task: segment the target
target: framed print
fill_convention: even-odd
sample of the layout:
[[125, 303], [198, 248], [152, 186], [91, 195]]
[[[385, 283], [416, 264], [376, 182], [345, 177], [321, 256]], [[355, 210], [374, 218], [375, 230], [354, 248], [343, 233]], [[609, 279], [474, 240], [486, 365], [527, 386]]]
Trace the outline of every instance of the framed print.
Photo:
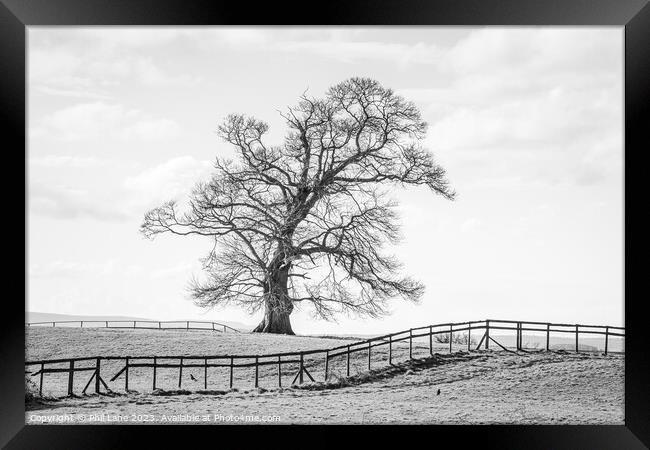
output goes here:
[[3, 401], [2, 444], [10, 448], [115, 448], [135, 436], [167, 439], [172, 425], [205, 439], [259, 426], [261, 440], [281, 441], [291, 424], [310, 433], [321, 425], [354, 425], [378, 435], [397, 429], [453, 438], [460, 431], [476, 445], [501, 448], [639, 448], [649, 445], [648, 365], [643, 333], [642, 295], [633, 294], [630, 268], [639, 267], [643, 252], [631, 244], [635, 194], [643, 164], [636, 163], [647, 122], [650, 11], [646, 1], [519, 1], [347, 2], [306, 17], [298, 4], [250, 5], [207, 2], [146, 1], [6, 0], [0, 5], [3, 61], [2, 100], [9, 154], [24, 164], [24, 309], [7, 315], [3, 344]]

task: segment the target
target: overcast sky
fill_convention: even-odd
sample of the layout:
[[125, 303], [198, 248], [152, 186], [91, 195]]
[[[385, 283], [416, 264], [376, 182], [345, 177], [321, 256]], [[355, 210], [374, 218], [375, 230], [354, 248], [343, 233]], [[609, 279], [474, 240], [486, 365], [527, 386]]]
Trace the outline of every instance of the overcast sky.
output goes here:
[[106, 28], [28, 27], [28, 261], [29, 279], [27, 308], [32, 311], [90, 315], [105, 314], [164, 319], [234, 320], [254, 325], [262, 318], [234, 309], [204, 311], [194, 306], [185, 291], [192, 274], [200, 271], [199, 259], [211, 249], [210, 241], [167, 236], [149, 242], [137, 232], [145, 211], [164, 201], [184, 197], [195, 182], [208, 176], [214, 156], [234, 154], [215, 134], [217, 124], [230, 112], [250, 114], [270, 123], [269, 142], [280, 143], [286, 130], [277, 111], [294, 104], [301, 93], [321, 96], [328, 87], [352, 76], [369, 76], [418, 104], [430, 126], [426, 143], [446, 170], [458, 197], [453, 203], [419, 188], [395, 192], [402, 214], [404, 242], [396, 251], [409, 274], [426, 284], [426, 292], [419, 305], [393, 301], [393, 314], [381, 320], [341, 318], [337, 324], [313, 320], [307, 310], [292, 314], [293, 329], [298, 333], [379, 333], [434, 323], [492, 318], [623, 325], [623, 28], [493, 28], [426, 27], [352, 28], [225, 28]]

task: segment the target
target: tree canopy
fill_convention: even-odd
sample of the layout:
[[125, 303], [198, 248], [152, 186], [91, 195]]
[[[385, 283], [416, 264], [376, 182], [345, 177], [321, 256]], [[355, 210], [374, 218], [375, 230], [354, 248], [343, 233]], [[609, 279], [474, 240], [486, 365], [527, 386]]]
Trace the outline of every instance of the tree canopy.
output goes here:
[[399, 220], [390, 191], [396, 187], [422, 185], [451, 201], [455, 195], [446, 178], [444, 169], [435, 162], [432, 154], [421, 146], [427, 127], [416, 105], [369, 78], [351, 78], [330, 88], [322, 99], [302, 94], [297, 105], [281, 113], [288, 130], [282, 145], [270, 146], [264, 140], [269, 125], [252, 117], [229, 115], [218, 128], [219, 136], [237, 150], [236, 161], [216, 157], [212, 179], [197, 184], [190, 195], [188, 207], [181, 210], [175, 202], [169, 202], [146, 213], [140, 231], [149, 238], [162, 233], [210, 236], [213, 240], [212, 251], [202, 260], [207, 280], [192, 282], [192, 296], [198, 305], [208, 307], [231, 304], [242, 306], [253, 312], [263, 308], [266, 315], [255, 331], [293, 333], [288, 317], [296, 304], [310, 303], [316, 316], [331, 320], [338, 311], [378, 317], [386, 311], [387, 301], [395, 296], [416, 301], [423, 293], [423, 284], [400, 274], [400, 262], [383, 252], [386, 243], [397, 243], [399, 239]]

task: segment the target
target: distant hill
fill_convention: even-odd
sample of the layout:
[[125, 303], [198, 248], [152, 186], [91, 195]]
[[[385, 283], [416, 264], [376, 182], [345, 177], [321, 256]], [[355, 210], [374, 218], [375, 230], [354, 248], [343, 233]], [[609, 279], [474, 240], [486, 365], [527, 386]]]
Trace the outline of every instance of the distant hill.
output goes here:
[[[593, 337], [588, 337], [583, 335], [579, 337], [579, 350], [590, 351], [597, 350], [604, 351], [604, 344], [605, 336]], [[570, 351], [575, 350], [575, 337], [561, 337], [552, 335], [549, 342], [551, 350], [566, 350]], [[536, 348], [543, 349], [546, 345], [546, 339], [545, 335], [532, 335], [524, 334], [523, 341], [524, 348]], [[516, 345], [516, 339], [514, 335], [492, 335], [493, 338], [503, 345], [509, 348], [514, 348]], [[623, 338], [611, 336], [609, 339], [609, 351], [624, 351], [624, 342]], [[476, 339], [480, 340], [480, 333]]]
[[[128, 321], [132, 321], [159, 320], [157, 319], [129, 316], [107, 315], [74, 315], [53, 313], [49, 313], [26, 311], [25, 316], [25, 322], [32, 322], [72, 321], [119, 321], [123, 320]], [[182, 318], [177, 321], [184, 322], [188, 320], [193, 321], [217, 322], [242, 331], [249, 331], [254, 327], [239, 322], [227, 321], [223, 321], [216, 319], [205, 318], [193, 319]]]
[[[178, 322], [184, 322], [188, 320], [190, 321], [205, 322], [213, 322], [223, 324], [233, 328], [237, 330], [242, 331], [248, 332], [252, 330], [255, 326], [249, 324], [245, 324], [240, 322], [221, 320], [217, 318], [196, 318], [192, 319], [179, 319]], [[176, 321], [176, 319], [173, 320]]]
[[106, 315], [99, 315], [95, 316], [91, 315], [74, 315], [51, 313], [35, 312], [27, 311], [25, 314], [26, 322], [40, 322], [63, 321], [75, 321], [82, 320], [86, 321], [127, 320], [152, 320], [150, 319], [141, 317]]

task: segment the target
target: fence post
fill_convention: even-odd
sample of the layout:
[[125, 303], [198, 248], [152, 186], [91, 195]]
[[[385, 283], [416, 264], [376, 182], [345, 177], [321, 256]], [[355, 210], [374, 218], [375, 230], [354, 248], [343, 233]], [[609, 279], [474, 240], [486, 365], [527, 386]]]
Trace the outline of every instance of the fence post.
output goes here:
[[329, 350], [327, 350], [326, 353], [325, 369], [325, 373], [324, 380], [327, 381], [328, 377], [329, 359]]
[[223, 330], [224, 334], [226, 331], [226, 327], [227, 326], [223, 325]]
[[303, 378], [304, 360], [304, 356], [302, 352], [300, 354], [300, 360], [299, 379], [299, 384], [302, 384], [303, 382]]
[[258, 362], [258, 358], [256, 355], [255, 360], [255, 388], [259, 387], [258, 386], [259, 368]]
[[229, 384], [231, 390], [233, 386], [233, 377], [234, 363], [234, 359], [232, 356], [230, 359], [230, 377]]
[[278, 356], [278, 386], [281, 387], [282, 385], [282, 380], [281, 361], [281, 356]]
[[348, 345], [347, 348], [347, 367], [346, 374], [348, 378], [350, 375], [350, 345]]
[[485, 343], [485, 349], [488, 350], [489, 348], [489, 320], [486, 320], [486, 324]]
[[43, 378], [44, 372], [43, 374], [44, 367], [44, 363], [41, 363], [41, 370], [40, 375], [39, 396], [43, 397], [42, 396], [43, 382]]
[[468, 352], [472, 351], [471, 350], [471, 322], [468, 322], [468, 340], [467, 338]]
[[606, 327], [605, 336], [605, 355], [607, 355], [608, 351], [608, 339], [609, 331], [608, 333], [609, 327]]
[[212, 331], [215, 331], [215, 324], [216, 323], [212, 322]]
[[208, 367], [207, 362], [207, 358], [205, 358], [204, 361], [204, 389], [207, 390], [207, 373]]
[[189, 330], [189, 321], [187, 321], [186, 325], [186, 329]]
[[74, 364], [74, 360], [70, 360], [69, 372], [68, 383], [68, 396], [72, 396], [73, 394], [73, 384]]
[[[518, 352], [519, 348], [519, 322], [516, 322], [515, 325], [515, 331], [516, 329], [515, 336], [515, 347]], [[505, 325], [508, 326], [510, 325]]]
[[521, 350], [521, 322], [517, 322], [516, 327], [516, 348], [517, 350]]
[[159, 329], [161, 329], [161, 323], [159, 320]]
[[371, 342], [368, 342], [368, 371], [372, 370], [371, 369]]
[[55, 327], [56, 322], [52, 322], [52, 326]]
[[449, 340], [449, 350], [450, 354], [452, 352], [453, 336], [453, 325], [450, 325]]
[[98, 395], [100, 392], [100, 358], [96, 358], [96, 367], [95, 386], [95, 391]]
[[409, 332], [409, 359], [412, 359], [412, 329], [410, 329]]
[[83, 328], [83, 321], [80, 321], [80, 328]]
[[576, 339], [576, 353], [580, 352], [579, 351], [579, 325], [577, 324], [575, 325]]
[[389, 365], [392, 365], [392, 335], [390, 335], [389, 338]]
[[550, 347], [550, 323], [547, 323], [547, 327], [546, 344], [546, 351], [549, 351]]
[[126, 357], [126, 362], [125, 360], [126, 365], [125, 370], [125, 391], [128, 392], [129, 388], [128, 389], [129, 377], [129, 357]]
[[136, 321], [133, 321], [133, 327], [135, 330], [136, 326]]
[[432, 326], [429, 326], [429, 345], [430, 355], [433, 355], [433, 345], [432, 330]]
[[108, 321], [105, 321], [105, 328], [108, 328]]
[[155, 392], [156, 388], [156, 381], [157, 363], [157, 357], [153, 357], [153, 389]]
[[179, 377], [178, 386], [180, 390], [182, 383], [182, 375], [183, 363], [183, 359], [181, 356], [179, 366]]

